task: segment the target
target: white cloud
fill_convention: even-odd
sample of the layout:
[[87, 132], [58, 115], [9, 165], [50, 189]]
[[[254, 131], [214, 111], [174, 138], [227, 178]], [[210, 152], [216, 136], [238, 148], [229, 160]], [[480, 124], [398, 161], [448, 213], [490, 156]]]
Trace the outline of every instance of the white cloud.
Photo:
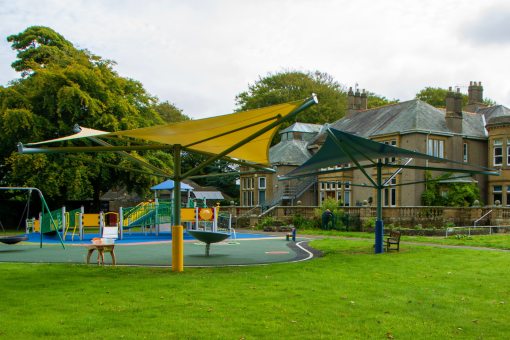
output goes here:
[[[510, 105], [510, 85], [506, 79], [509, 69], [507, 57], [509, 50], [508, 44], [478, 46], [463, 34], [477, 23], [486, 22], [487, 13], [509, 8], [500, 0], [469, 2], [458, 0], [401, 1], [387, 0], [330, 1], [326, 0], [272, 1], [267, 0], [251, 1], [217, 0], [189, 1], [76, 1], [42, 0], [37, 2], [0, 0], [0, 85], [16, 76], [9, 67], [16, 56], [4, 38], [31, 25], [45, 25], [51, 27], [75, 44], [103, 57], [117, 61], [119, 74], [141, 81], [150, 93], [174, 103], [195, 118], [227, 113], [233, 111], [235, 95], [243, 91], [260, 76], [285, 69], [316, 70], [328, 73], [347, 87], [359, 83], [361, 87], [389, 98], [410, 99], [425, 86], [451, 86], [466, 84], [471, 80], [482, 81], [486, 89], [485, 94], [500, 103]], [[485, 41], [484, 35], [479, 35], [480, 45]]]
[[510, 44], [510, 7], [509, 5], [501, 7], [490, 7], [483, 11], [480, 16], [471, 21], [467, 21], [465, 26], [462, 27], [461, 33], [465, 39], [469, 41], [474, 45], [488, 45], [495, 44], [497, 49], [498, 45], [509, 46]]

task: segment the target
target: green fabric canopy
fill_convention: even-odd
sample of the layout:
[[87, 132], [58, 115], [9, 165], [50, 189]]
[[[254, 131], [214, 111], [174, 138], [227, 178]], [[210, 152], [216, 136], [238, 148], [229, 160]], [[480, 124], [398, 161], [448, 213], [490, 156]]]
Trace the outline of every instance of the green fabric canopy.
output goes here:
[[[356, 168], [360, 170], [370, 182], [377, 192], [377, 218], [375, 226], [375, 240], [374, 249], [376, 254], [383, 253], [384, 224], [382, 220], [382, 191], [388, 184], [389, 180], [403, 168], [407, 168], [475, 174], [499, 175], [498, 171], [487, 168], [440, 158], [374, 141], [341, 131], [327, 126], [326, 131], [328, 135], [325, 142], [318, 152], [299, 167], [280, 179], [280, 180], [352, 170], [352, 166], [337, 168], [348, 163], [354, 163]], [[409, 165], [411, 159], [416, 158], [435, 162], [436, 166]], [[382, 181], [382, 167], [398, 168], [390, 178]], [[409, 158], [403, 165], [396, 162], [383, 162], [384, 158]], [[367, 173], [366, 168], [376, 167], [376, 178]]]
[[359, 168], [364, 168], [375, 167], [378, 159], [391, 158], [413, 158], [427, 160], [434, 162], [435, 166], [422, 166], [387, 163], [383, 163], [383, 167], [400, 168], [408, 168], [477, 174], [498, 175], [498, 171], [496, 170], [483, 167], [436, 157], [374, 141], [348, 133], [332, 128], [327, 128], [328, 135], [325, 142], [318, 152], [297, 168], [282, 178], [285, 179], [315, 175], [319, 173], [336, 172], [352, 170], [352, 168], [335, 169], [328, 171], [322, 170], [329, 168], [349, 163], [353, 163]]

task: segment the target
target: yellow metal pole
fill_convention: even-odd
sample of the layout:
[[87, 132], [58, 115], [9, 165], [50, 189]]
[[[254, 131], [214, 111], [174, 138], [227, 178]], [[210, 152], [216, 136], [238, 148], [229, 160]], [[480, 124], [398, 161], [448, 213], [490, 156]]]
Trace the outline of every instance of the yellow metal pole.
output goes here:
[[184, 249], [183, 234], [183, 225], [173, 225], [172, 228], [172, 271], [177, 272], [183, 272], [183, 253]]
[[181, 224], [181, 162], [181, 145], [174, 145], [174, 171], [173, 208], [172, 244], [172, 271], [177, 272], [183, 272], [184, 254], [183, 227]]

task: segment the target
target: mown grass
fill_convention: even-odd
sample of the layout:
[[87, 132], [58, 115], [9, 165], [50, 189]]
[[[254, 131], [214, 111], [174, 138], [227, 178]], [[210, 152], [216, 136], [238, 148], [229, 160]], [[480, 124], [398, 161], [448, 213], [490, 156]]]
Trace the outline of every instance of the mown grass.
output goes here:
[[478, 235], [468, 236], [464, 235], [444, 237], [436, 237], [414, 236], [404, 236], [403, 240], [413, 242], [421, 242], [463, 246], [484, 247], [502, 249], [510, 249], [510, 234], [494, 234], [490, 235]]
[[[477, 247], [484, 247], [502, 249], [510, 249], [510, 234], [506, 233], [497, 233], [490, 235], [474, 235], [470, 236], [464, 235], [444, 237], [445, 236], [409, 236], [403, 235], [401, 239], [402, 241], [427, 243], [431, 243], [443, 245], [470, 246]], [[346, 232], [330, 230], [299, 230], [298, 234], [305, 235], [336, 236], [341, 237], [346, 237], [370, 239], [374, 239], [374, 233], [360, 232]]]
[[401, 251], [374, 256], [370, 241], [330, 238], [314, 241], [313, 245], [323, 251], [325, 256], [308, 262], [252, 267], [186, 269], [184, 273], [174, 273], [164, 268], [122, 267], [101, 267], [77, 265], [0, 264], [2, 274], [0, 308], [2, 314], [0, 338], [145, 338], [250, 339], [317, 338], [380, 339], [485, 338], [505, 338], [509, 336], [508, 319], [510, 299], [509, 273], [510, 253], [500, 252], [448, 249], [403, 245]]

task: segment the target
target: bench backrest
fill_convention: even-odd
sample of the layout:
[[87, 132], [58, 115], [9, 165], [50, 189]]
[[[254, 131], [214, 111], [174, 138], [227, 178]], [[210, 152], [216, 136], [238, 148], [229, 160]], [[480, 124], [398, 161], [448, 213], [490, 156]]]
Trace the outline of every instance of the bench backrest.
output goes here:
[[395, 240], [399, 241], [401, 236], [401, 232], [399, 231], [393, 230], [391, 231], [390, 232], [390, 238], [397, 239]]

